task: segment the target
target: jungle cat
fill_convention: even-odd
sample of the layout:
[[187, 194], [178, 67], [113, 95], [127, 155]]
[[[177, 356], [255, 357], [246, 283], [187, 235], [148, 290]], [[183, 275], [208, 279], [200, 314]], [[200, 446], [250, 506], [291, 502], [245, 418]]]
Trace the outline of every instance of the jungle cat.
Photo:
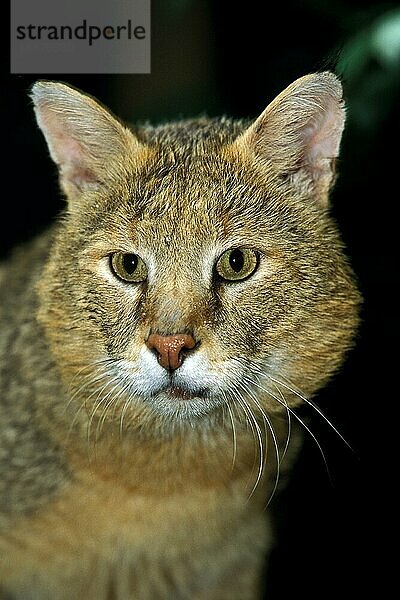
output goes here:
[[341, 83], [331, 72], [304, 75], [285, 90], [253, 121], [203, 118], [128, 129], [95, 99], [59, 82], [38, 81], [31, 92], [37, 120], [59, 173], [67, 208], [58, 223], [35, 240], [17, 249], [2, 267], [1, 315], [0, 526], [0, 586], [5, 597], [17, 600], [259, 599], [264, 565], [273, 538], [267, 504], [291, 455], [296, 406], [307, 402], [336, 371], [354, 340], [360, 297], [327, 201], [345, 119]]

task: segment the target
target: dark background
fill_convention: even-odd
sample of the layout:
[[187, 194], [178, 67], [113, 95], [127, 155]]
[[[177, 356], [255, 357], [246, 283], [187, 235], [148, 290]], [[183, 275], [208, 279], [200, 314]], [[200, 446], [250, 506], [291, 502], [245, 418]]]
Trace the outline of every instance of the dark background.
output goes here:
[[[126, 121], [163, 120], [204, 114], [255, 118], [273, 97], [296, 78], [314, 70], [333, 69], [342, 76], [348, 109], [348, 118], [339, 165], [340, 176], [332, 196], [333, 212], [337, 218], [364, 296], [363, 321], [357, 346], [337, 377], [315, 400], [353, 448], [353, 452], [316, 413], [310, 414], [312, 430], [324, 450], [330, 477], [315, 441], [308, 435], [289, 488], [275, 501], [278, 515], [278, 544], [271, 560], [267, 588], [269, 600], [290, 598], [294, 594], [309, 598], [359, 598], [376, 588], [379, 598], [388, 597], [383, 588], [390, 572], [386, 556], [392, 528], [389, 498], [397, 475], [388, 465], [396, 439], [394, 398], [396, 387], [397, 296], [396, 292], [397, 206], [399, 199], [400, 15], [395, 3], [371, 1], [316, 1], [268, 3], [182, 0], [152, 0], [152, 73], [148, 75], [47, 75], [43, 77], [66, 81], [96, 96]], [[9, 140], [3, 148], [8, 160], [3, 163], [3, 197], [0, 249], [3, 255], [16, 243], [30, 238], [55, 218], [63, 203], [58, 194], [56, 173], [33, 118], [27, 91], [38, 76], [6, 76], [4, 88], [9, 104], [4, 121]]]

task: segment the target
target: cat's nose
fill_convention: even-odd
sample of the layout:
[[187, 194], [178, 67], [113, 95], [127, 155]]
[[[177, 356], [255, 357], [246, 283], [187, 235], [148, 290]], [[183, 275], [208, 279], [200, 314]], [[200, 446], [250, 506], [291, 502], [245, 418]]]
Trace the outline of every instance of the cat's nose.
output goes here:
[[159, 364], [167, 370], [175, 370], [181, 365], [185, 356], [185, 350], [190, 350], [194, 348], [196, 343], [193, 337], [189, 334], [175, 334], [164, 336], [152, 333], [147, 339], [146, 344], [148, 348], [157, 354]]

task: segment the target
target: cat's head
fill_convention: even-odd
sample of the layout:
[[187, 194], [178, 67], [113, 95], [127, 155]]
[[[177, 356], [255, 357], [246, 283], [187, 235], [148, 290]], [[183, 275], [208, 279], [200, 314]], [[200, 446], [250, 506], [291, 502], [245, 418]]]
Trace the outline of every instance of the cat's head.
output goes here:
[[202, 417], [227, 409], [234, 415], [247, 410], [281, 411], [317, 391], [340, 365], [352, 339], [357, 320], [358, 295], [334, 224], [329, 215], [328, 200], [344, 122], [341, 84], [332, 73], [319, 73], [300, 78], [279, 95], [254, 122], [201, 119], [129, 130], [92, 98], [58, 82], [38, 82], [31, 91], [37, 118], [59, 172], [68, 207], [58, 231], [40, 289], [41, 305], [40, 316], [57, 364], [74, 401], [84, 404], [90, 413], [131, 426], [145, 417], [146, 422], [202, 422]]

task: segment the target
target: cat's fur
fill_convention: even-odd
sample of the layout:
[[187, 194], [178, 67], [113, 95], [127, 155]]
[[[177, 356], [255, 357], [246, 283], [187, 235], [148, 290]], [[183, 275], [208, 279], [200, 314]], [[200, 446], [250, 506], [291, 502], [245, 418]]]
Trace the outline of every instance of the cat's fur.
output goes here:
[[[271, 540], [267, 503], [276, 486], [277, 471], [284, 468], [291, 410], [314, 394], [338, 368], [351, 344], [357, 322], [358, 293], [335, 224], [329, 214], [328, 201], [344, 120], [341, 84], [330, 72], [301, 77], [272, 102], [255, 123], [202, 119], [128, 130], [94, 100], [63, 84], [39, 81], [31, 91], [37, 117], [58, 168], [69, 206], [58, 224], [39, 238], [16, 251], [1, 271], [0, 588], [17, 600], [118, 599], [251, 599], [259, 596], [262, 568]], [[146, 345], [150, 332], [161, 334], [189, 333], [197, 344], [171, 376]], [[216, 275], [215, 264], [224, 251], [242, 246], [259, 252], [259, 268], [244, 281], [227, 282]], [[137, 253], [147, 265], [148, 277], [143, 283], [123, 283], [110, 270], [109, 255], [115, 252]]]

